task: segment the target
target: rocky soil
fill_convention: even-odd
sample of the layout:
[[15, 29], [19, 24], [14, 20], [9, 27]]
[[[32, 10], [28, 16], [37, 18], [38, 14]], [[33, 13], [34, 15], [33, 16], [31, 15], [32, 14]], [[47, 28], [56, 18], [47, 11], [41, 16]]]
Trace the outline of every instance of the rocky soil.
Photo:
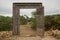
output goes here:
[[[20, 31], [21, 31], [21, 36], [18, 35], [18, 36], [16, 35], [16, 36], [14, 36], [12, 35], [12, 31], [2, 31], [0, 32], [0, 40], [60, 40], [60, 30], [50, 30], [45, 32], [45, 34], [44, 34], [44, 38], [41, 38], [40, 36], [38, 36], [35, 31], [32, 31], [32, 29], [30, 29], [30, 27], [29, 27], [26, 29], [26, 27], [27, 25], [25, 25], [25, 27], [23, 26], [24, 28], [21, 27], [20, 28], [21, 29]], [[23, 31], [22, 29], [24, 29]], [[28, 31], [28, 30], [30, 30]], [[24, 33], [26, 33], [24, 34]], [[22, 30], [22, 31], [21, 30]], [[36, 34], [36, 35], [35, 34]]]

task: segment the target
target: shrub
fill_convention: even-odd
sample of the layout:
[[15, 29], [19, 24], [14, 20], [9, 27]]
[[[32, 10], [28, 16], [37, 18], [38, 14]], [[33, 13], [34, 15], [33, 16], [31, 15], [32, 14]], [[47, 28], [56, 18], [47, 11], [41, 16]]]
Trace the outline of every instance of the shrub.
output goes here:
[[12, 30], [12, 19], [13, 18], [9, 17], [0, 16], [0, 31], [7, 31]]

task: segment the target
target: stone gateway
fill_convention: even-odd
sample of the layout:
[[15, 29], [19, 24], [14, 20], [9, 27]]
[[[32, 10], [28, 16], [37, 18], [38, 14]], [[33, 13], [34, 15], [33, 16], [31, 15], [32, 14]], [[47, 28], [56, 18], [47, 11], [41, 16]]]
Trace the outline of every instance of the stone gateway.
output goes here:
[[42, 37], [44, 36], [44, 6], [43, 8], [42, 3], [13, 3], [13, 35], [20, 35], [20, 30], [19, 32], [20, 28], [19, 30], [20, 23], [19, 18], [20, 14], [19, 16], [20, 12], [19, 13], [20, 9], [25, 9], [36, 8], [37, 12], [36, 19], [36, 24], [37, 34]]

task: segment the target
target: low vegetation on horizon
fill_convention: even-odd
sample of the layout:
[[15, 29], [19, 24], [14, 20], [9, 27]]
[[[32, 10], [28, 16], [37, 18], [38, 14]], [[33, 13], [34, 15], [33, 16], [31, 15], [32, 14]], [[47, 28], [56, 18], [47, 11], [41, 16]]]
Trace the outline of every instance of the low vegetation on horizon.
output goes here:
[[[51, 29], [55, 30], [56, 29], [60, 30], [60, 15], [58, 14], [56, 15], [51, 15], [45, 16], [45, 29], [46, 31]], [[7, 17], [3, 16], [0, 16], [0, 31], [8, 31], [12, 30], [12, 25], [13, 21], [12, 23], [12, 17], [8, 17], [7, 15]], [[21, 25], [30, 24], [32, 29], [36, 30], [36, 15], [35, 17], [36, 13], [37, 12], [32, 12], [32, 17], [30, 18], [27, 16], [20, 16], [20, 23]]]

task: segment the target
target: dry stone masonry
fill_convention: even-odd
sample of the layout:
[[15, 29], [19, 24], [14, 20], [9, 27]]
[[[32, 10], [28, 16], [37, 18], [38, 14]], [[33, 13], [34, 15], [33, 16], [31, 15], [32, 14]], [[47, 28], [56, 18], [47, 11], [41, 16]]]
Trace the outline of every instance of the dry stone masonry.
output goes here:
[[37, 10], [36, 20], [36, 24], [37, 34], [41, 36], [42, 38], [44, 35], [44, 6], [43, 8], [42, 3], [13, 3], [13, 35], [20, 35], [20, 33], [19, 29], [20, 31], [19, 26], [20, 26], [19, 15], [20, 11], [19, 13], [19, 9], [23, 9], [26, 8], [24, 9], [28, 8], [28, 9], [32, 8], [36, 8]]

